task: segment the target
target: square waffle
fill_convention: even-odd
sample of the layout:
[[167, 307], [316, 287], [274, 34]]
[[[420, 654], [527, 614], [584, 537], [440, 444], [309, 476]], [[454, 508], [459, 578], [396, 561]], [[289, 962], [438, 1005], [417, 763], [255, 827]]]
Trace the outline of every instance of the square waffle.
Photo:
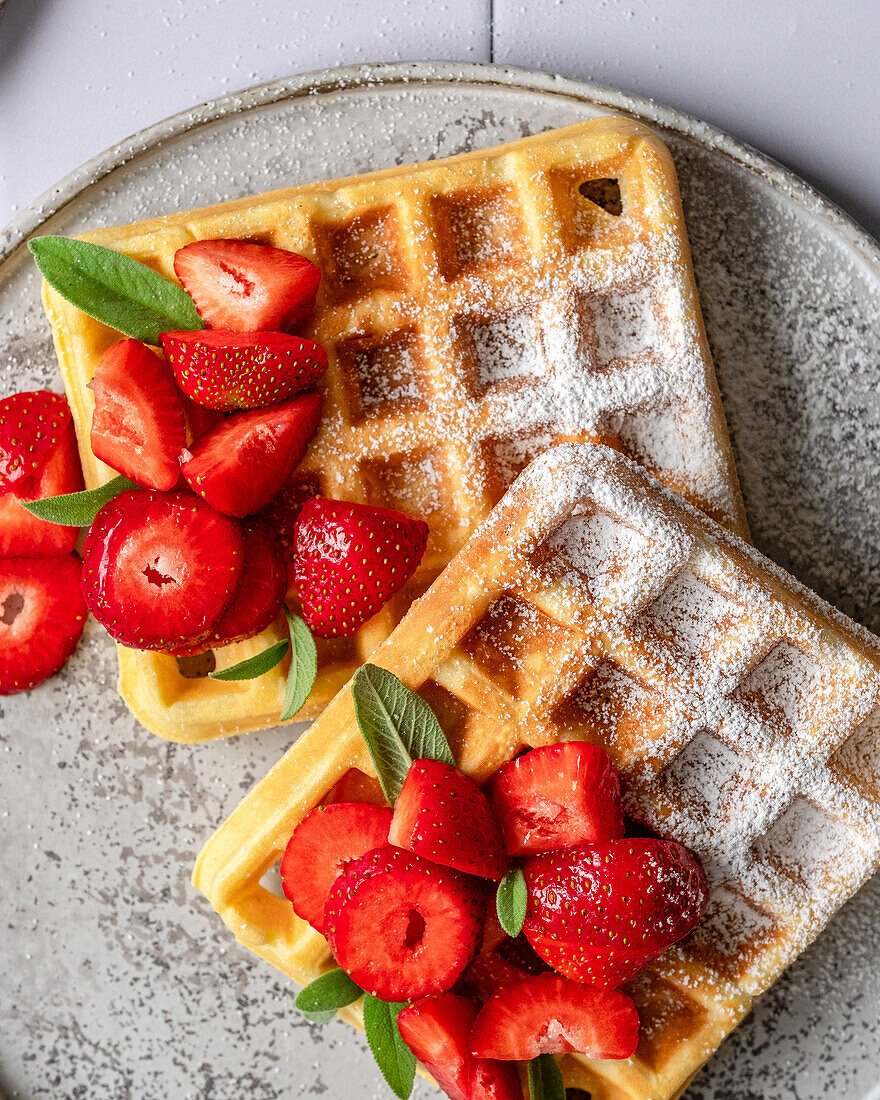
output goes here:
[[[481, 782], [522, 749], [572, 738], [604, 745], [622, 774], [626, 812], [638, 823], [690, 846], [704, 864], [712, 893], [705, 918], [692, 934], [647, 967], [630, 986], [642, 1020], [641, 1042], [634, 1058], [619, 1062], [560, 1057], [566, 1083], [599, 1100], [667, 1100], [676, 1096], [751, 1006], [876, 867], [880, 858], [880, 642], [669, 491], [617, 451], [589, 444], [563, 444], [538, 457], [373, 658], [434, 706], [460, 767]], [[328, 944], [265, 885], [297, 822], [354, 772], [375, 775], [346, 688], [211, 838], [198, 858], [193, 879], [240, 941], [303, 984], [332, 964]]]
[[[319, 674], [301, 719], [316, 715], [440, 572], [531, 458], [549, 445], [567, 439], [598, 438], [631, 455], [698, 506], [742, 535], [747, 530], [726, 428], [700, 314], [674, 170], [668, 151], [653, 133], [629, 119], [601, 118], [490, 150], [340, 181], [314, 184], [129, 226], [92, 232], [85, 238], [130, 255], [172, 278], [174, 251], [195, 239], [239, 237], [291, 249], [314, 259], [324, 276], [309, 334], [328, 349], [324, 421], [294, 479], [300, 492], [404, 509], [427, 519], [432, 532], [424, 561], [408, 586], [352, 638], [319, 642]], [[119, 648], [120, 690], [134, 713], [150, 730], [174, 740], [197, 741], [277, 724], [283, 698], [286, 664], [254, 682], [222, 683], [204, 678], [213, 663], [224, 669], [282, 637], [274, 627], [257, 639], [231, 646], [199, 662]], [[43, 296], [75, 421], [88, 486], [112, 476], [88, 449], [93, 398], [86, 386], [102, 353], [119, 335], [75, 309], [47, 286]]]

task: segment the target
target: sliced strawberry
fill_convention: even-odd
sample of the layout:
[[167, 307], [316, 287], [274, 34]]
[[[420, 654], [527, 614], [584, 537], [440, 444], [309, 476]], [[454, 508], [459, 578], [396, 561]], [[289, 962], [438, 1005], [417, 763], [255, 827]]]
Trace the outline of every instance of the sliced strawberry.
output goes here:
[[309, 340], [281, 332], [262, 331], [241, 333], [226, 329], [212, 329], [197, 331], [173, 331], [162, 334], [159, 338], [179, 389], [196, 403], [217, 410], [253, 409], [284, 400], [307, 388], [325, 373], [327, 366], [326, 353], [320, 345]]
[[324, 805], [337, 802], [349, 802], [368, 803], [385, 806], [385, 797], [378, 779], [368, 775], [355, 768], [351, 768], [343, 774], [328, 792], [323, 801]]
[[478, 953], [463, 974], [455, 990], [477, 997], [482, 1003], [502, 986], [526, 977], [546, 972], [550, 967], [535, 951], [523, 935], [511, 938], [504, 932], [491, 906], [487, 912], [482, 942]]
[[312, 630], [323, 636], [351, 635], [386, 603], [412, 575], [424, 554], [429, 530], [426, 522], [395, 510], [311, 497], [304, 505], [295, 526], [295, 584], [305, 620]]
[[87, 610], [80, 588], [81, 561], [74, 553], [48, 558], [8, 558], [0, 561], [0, 696], [30, 689], [58, 671], [72, 653], [82, 633], [87, 616]]
[[470, 1034], [479, 1008], [471, 998], [450, 993], [421, 998], [398, 1012], [397, 1023], [401, 1036], [450, 1100], [522, 1100], [523, 1095], [518, 1075], [512, 1063], [473, 1058], [469, 1049]]
[[284, 892], [296, 914], [323, 934], [325, 928], [324, 912], [330, 890], [351, 862], [386, 844], [392, 814], [388, 808], [360, 802], [339, 802], [319, 806], [306, 815], [294, 831], [282, 857], [280, 868]]
[[287, 574], [286, 565], [276, 539], [261, 524], [242, 526], [243, 554], [243, 569], [241, 582], [232, 604], [220, 617], [206, 637], [194, 644], [168, 650], [175, 656], [191, 656], [252, 637], [267, 628], [281, 613], [287, 588]]
[[581, 1053], [595, 1059], [624, 1059], [634, 1054], [638, 1041], [639, 1018], [632, 1000], [618, 990], [604, 990], [572, 982], [561, 976], [548, 973], [525, 979], [505, 987], [491, 997], [479, 1012], [471, 1035], [470, 1048], [474, 1056], [504, 1060], [529, 1060], [541, 1054]]
[[58, 441], [46, 455], [43, 465], [28, 478], [17, 483], [15, 489], [0, 495], [0, 557], [46, 557], [71, 553], [80, 533], [78, 528], [51, 523], [37, 518], [24, 508], [20, 500], [29, 501], [79, 491], [84, 487], [76, 438], [71, 421], [62, 428]]
[[618, 774], [604, 748], [583, 742], [567, 742], [531, 750], [500, 769], [486, 791], [503, 828], [508, 855], [519, 856], [616, 839], [625, 835]]
[[441, 865], [489, 879], [499, 880], [506, 873], [507, 865], [500, 827], [484, 794], [475, 782], [450, 765], [431, 759], [418, 759], [412, 763], [394, 806], [394, 814], [389, 835], [389, 842]]
[[191, 457], [182, 463], [181, 470], [189, 486], [215, 508], [228, 515], [242, 517], [260, 509], [275, 496], [302, 458], [319, 421], [322, 399], [319, 394], [309, 393], [279, 404], [232, 414], [194, 444]]
[[242, 538], [239, 525], [185, 490], [163, 493], [143, 488], [120, 493], [100, 510], [90, 528], [83, 547], [83, 592], [89, 609], [115, 639], [128, 646], [141, 649], [168, 649], [191, 644], [207, 634], [231, 603], [239, 588], [243, 564]]
[[284, 330], [312, 312], [320, 278], [319, 269], [304, 257], [284, 249], [244, 241], [219, 239], [194, 242], [178, 250], [174, 258], [175, 273], [193, 300], [200, 315], [209, 327], [230, 329], [241, 332], [264, 330]]
[[702, 917], [709, 894], [702, 868], [691, 852], [676, 842], [646, 838], [629, 838], [533, 857], [524, 866], [529, 902], [523, 930], [534, 946], [547, 939], [578, 943], [585, 947], [632, 952], [651, 959], [688, 933]]
[[606, 988], [616, 988], [631, 980], [635, 975], [653, 956], [649, 954], [629, 951], [622, 947], [602, 948], [592, 947], [581, 942], [543, 937], [533, 934], [530, 941], [534, 951], [557, 971], [572, 980]]
[[160, 357], [140, 341], [128, 339], [114, 344], [105, 351], [88, 386], [96, 397], [90, 437], [92, 451], [100, 460], [138, 484], [147, 488], [166, 490], [173, 488], [179, 478], [179, 456], [186, 443], [186, 425], [183, 401], [167, 366]]
[[400, 849], [386, 845], [350, 863], [331, 889], [325, 911], [325, 933], [337, 962], [362, 988], [384, 1001], [406, 1001], [450, 989], [473, 956], [480, 940], [486, 903], [485, 891], [478, 881], [451, 870], [437, 866]]
[[64, 396], [42, 390], [17, 393], [0, 401], [0, 493], [15, 488], [41, 468], [50, 450], [55, 446], [71, 419], [70, 409]]

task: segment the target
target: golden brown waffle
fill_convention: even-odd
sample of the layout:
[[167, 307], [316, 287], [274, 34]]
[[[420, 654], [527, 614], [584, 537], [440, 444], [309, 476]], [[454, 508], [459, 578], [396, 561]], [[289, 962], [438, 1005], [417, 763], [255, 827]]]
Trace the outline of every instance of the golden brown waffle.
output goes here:
[[[700, 316], [674, 170], [668, 151], [652, 132], [628, 119], [602, 118], [486, 151], [346, 180], [315, 184], [89, 235], [88, 239], [128, 254], [173, 278], [173, 252], [193, 240], [220, 237], [246, 238], [292, 249], [315, 259], [324, 276], [310, 335], [325, 345], [329, 356], [324, 421], [297, 475], [304, 492], [400, 508], [426, 518], [433, 532], [421, 567], [406, 589], [351, 639], [319, 643], [319, 678], [300, 718], [313, 717], [393, 628], [416, 595], [424, 591], [531, 458], [554, 441], [599, 437], [641, 461], [666, 483], [742, 535], [747, 531], [724, 419]], [[120, 649], [120, 690], [137, 717], [152, 731], [175, 740], [196, 741], [276, 724], [283, 700], [285, 664], [258, 681], [230, 684], [183, 676], [171, 657]], [[111, 475], [88, 449], [93, 396], [86, 386], [101, 354], [119, 335], [86, 316], [46, 288], [45, 303], [76, 424], [87, 484], [93, 486]], [[218, 668], [233, 664], [281, 637], [274, 628], [257, 640], [216, 653]]]
[[[556, 447], [537, 459], [374, 657], [434, 706], [461, 768], [481, 781], [523, 748], [574, 738], [605, 745], [623, 775], [626, 811], [637, 821], [696, 850], [712, 887], [708, 912], [696, 931], [645, 970], [631, 986], [642, 1020], [641, 1044], [631, 1060], [598, 1062], [572, 1055], [560, 1059], [568, 1085], [586, 1089], [594, 1100], [665, 1100], [674, 1097], [765, 990], [875, 868], [880, 858], [880, 643], [740, 541], [666, 490], [622, 455], [605, 447], [581, 444]], [[290, 905], [262, 885], [298, 821], [353, 769], [374, 775], [347, 687], [204, 846], [192, 877], [240, 941], [303, 984], [332, 964], [324, 939], [293, 914]]]

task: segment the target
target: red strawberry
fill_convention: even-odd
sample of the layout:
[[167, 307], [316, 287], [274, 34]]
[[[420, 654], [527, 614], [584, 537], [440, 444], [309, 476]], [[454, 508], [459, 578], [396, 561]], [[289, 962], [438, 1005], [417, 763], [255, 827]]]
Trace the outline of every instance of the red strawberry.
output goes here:
[[533, 857], [524, 866], [529, 902], [524, 932], [536, 948], [545, 939], [559, 940], [605, 951], [621, 951], [621, 966], [633, 952], [647, 960], [656, 956], [687, 934], [702, 917], [709, 894], [702, 868], [691, 852], [676, 842], [646, 838], [629, 838]]
[[325, 804], [340, 802], [349, 802], [368, 803], [385, 806], [385, 797], [378, 779], [362, 772], [355, 767], [346, 771], [328, 792], [324, 799]]
[[479, 952], [462, 976], [459, 986], [464, 991], [475, 994], [481, 1001], [485, 1001], [502, 986], [529, 976], [545, 972], [548, 968], [547, 963], [535, 951], [523, 935], [511, 938], [504, 932], [494, 913], [490, 910], [487, 914], [482, 943]]
[[396, 847], [384, 846], [350, 863], [330, 891], [325, 911], [325, 933], [338, 964], [364, 989], [382, 1000], [406, 1001], [450, 989], [475, 953], [480, 939], [487, 897], [480, 883], [455, 871], [439, 867]]
[[199, 314], [209, 327], [230, 329], [241, 332], [264, 330], [283, 330], [312, 313], [321, 273], [310, 261], [296, 253], [266, 245], [234, 240], [203, 240], [188, 245], [175, 252], [174, 270], [184, 287], [193, 299]]
[[340, 802], [317, 807], [307, 814], [293, 832], [282, 858], [280, 868], [284, 892], [296, 913], [319, 932], [324, 933], [324, 912], [330, 890], [351, 862], [386, 844], [392, 814], [388, 808], [360, 802]]
[[606, 988], [616, 988], [631, 980], [634, 976], [653, 956], [620, 948], [597, 948], [586, 945], [579, 941], [568, 941], [532, 934], [530, 942], [536, 953], [557, 971], [572, 980]]
[[83, 631], [88, 612], [80, 589], [81, 561], [74, 553], [48, 558], [11, 558], [0, 560], [0, 696], [30, 689], [58, 671], [72, 653]]
[[99, 459], [138, 484], [147, 488], [166, 490], [172, 489], [180, 478], [179, 456], [186, 443], [186, 425], [183, 401], [167, 366], [157, 354], [137, 340], [127, 339], [114, 344], [105, 351], [89, 384], [96, 398], [90, 437], [92, 450]]
[[62, 428], [59, 440], [45, 457], [43, 466], [28, 478], [17, 483], [15, 489], [0, 495], [0, 558], [17, 557], [53, 556], [70, 553], [74, 548], [80, 532], [78, 528], [51, 523], [37, 518], [23, 507], [21, 500], [34, 500], [79, 491], [84, 487], [75, 433], [71, 421]]
[[162, 334], [159, 338], [179, 389], [196, 403], [218, 410], [248, 409], [260, 407], [286, 399], [309, 386], [326, 372], [327, 358], [323, 348], [312, 341], [280, 332], [235, 332], [225, 328], [196, 331], [173, 331]]
[[492, 1058], [503, 1060], [529, 1060], [543, 1053], [559, 1054], [577, 1052], [598, 1059], [623, 1059], [632, 1056], [638, 1043], [639, 1018], [632, 1000], [618, 990], [604, 990], [572, 982], [561, 976], [548, 973], [525, 979], [501, 989], [480, 1010], [471, 1034], [470, 1048], [475, 1057]]
[[277, 541], [261, 524], [242, 527], [243, 553], [243, 569], [241, 582], [232, 604], [221, 616], [204, 639], [192, 645], [177, 647], [169, 651], [176, 656], [190, 656], [252, 637], [267, 628], [281, 613], [287, 586], [286, 566]]
[[312, 497], [304, 505], [295, 526], [295, 582], [305, 621], [318, 634], [324, 636], [352, 635], [398, 591], [414, 572], [424, 554], [429, 530], [424, 521], [394, 510]]
[[90, 610], [114, 638], [127, 646], [143, 649], [167, 649], [194, 643], [208, 633], [237, 594], [242, 572], [242, 538], [239, 525], [185, 490], [163, 493], [143, 488], [121, 493], [102, 508], [91, 525], [83, 547], [83, 592]]
[[286, 559], [292, 561], [294, 555], [295, 533], [295, 524], [306, 501], [318, 493], [316, 479], [295, 470], [291, 477], [260, 513], [260, 517], [275, 534], [281, 544]]
[[190, 458], [182, 463], [181, 470], [190, 487], [215, 508], [228, 515], [242, 517], [260, 509], [275, 496], [302, 458], [319, 421], [322, 399], [319, 394], [308, 393], [279, 404], [232, 414], [196, 442]]
[[550, 745], [527, 752], [500, 769], [486, 791], [503, 828], [508, 855], [517, 856], [616, 839], [625, 835], [618, 774], [604, 749], [584, 742], [571, 742]]
[[394, 814], [389, 835], [389, 842], [439, 864], [481, 877], [498, 880], [506, 873], [507, 865], [500, 827], [485, 796], [476, 783], [452, 766], [433, 759], [418, 759], [412, 763], [394, 806]]
[[50, 450], [54, 447], [71, 418], [69, 406], [64, 396], [42, 390], [15, 394], [0, 401], [0, 493], [15, 488], [41, 468]]
[[216, 410], [207, 408], [192, 401], [181, 393], [186, 420], [187, 448], [191, 450], [193, 444], [225, 419], [225, 414]]
[[471, 998], [449, 993], [419, 999], [398, 1012], [397, 1023], [401, 1036], [450, 1100], [522, 1100], [523, 1096], [518, 1074], [512, 1063], [473, 1058], [469, 1049], [470, 1033], [479, 1008]]

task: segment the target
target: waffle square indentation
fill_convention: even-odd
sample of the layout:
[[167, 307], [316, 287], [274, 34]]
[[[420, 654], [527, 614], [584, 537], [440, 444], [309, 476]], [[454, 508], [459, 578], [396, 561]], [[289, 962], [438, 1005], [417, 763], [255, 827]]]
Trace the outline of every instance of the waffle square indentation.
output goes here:
[[480, 269], [515, 263], [520, 260], [523, 250], [524, 228], [514, 188], [510, 186], [498, 186], [431, 196], [431, 204], [435, 230], [438, 262], [441, 275], [449, 282], [466, 273]]
[[704, 917], [686, 942], [688, 951], [705, 965], [733, 981], [741, 981], [748, 975], [749, 971], [779, 935], [779, 928], [774, 918], [764, 910], [727, 886], [722, 885], [712, 892]]
[[486, 488], [494, 503], [498, 501], [519, 474], [540, 454], [553, 445], [558, 437], [549, 428], [539, 428], [531, 431], [488, 436], [481, 443], [481, 454], [486, 480]]
[[446, 470], [442, 457], [435, 447], [402, 454], [391, 455], [386, 458], [365, 460], [360, 466], [364, 479], [370, 504], [406, 511], [429, 521], [441, 508], [450, 495], [446, 482]]
[[743, 799], [743, 777], [751, 768], [749, 762], [723, 742], [707, 731], [701, 729], [663, 771], [659, 782], [693, 811], [710, 821], [729, 820], [744, 812]]
[[765, 834], [754, 841], [753, 850], [757, 857], [770, 863], [779, 871], [809, 889], [819, 888], [821, 893], [836, 882], [847, 880], [862, 859], [861, 844], [854, 832], [806, 799], [797, 796], [773, 823]]
[[659, 597], [641, 612], [634, 624], [636, 631], [641, 633], [644, 647], [649, 654], [667, 654], [693, 661], [709, 658], [722, 647], [746, 615], [745, 609], [733, 600], [696, 576], [692, 571], [685, 569], [677, 575]]
[[831, 757], [830, 762], [832, 770], [861, 790], [870, 798], [880, 800], [880, 705], [868, 715]]
[[706, 1007], [687, 995], [679, 988], [648, 969], [638, 975], [629, 989], [639, 1013], [639, 1043], [635, 1057], [655, 1073], [659, 1073], [675, 1054], [679, 1043], [686, 1042], [700, 1032], [708, 1016]]
[[403, 329], [384, 336], [368, 335], [356, 335], [345, 338], [336, 347], [339, 366], [345, 383], [351, 420], [356, 423], [369, 417], [408, 413], [425, 404], [421, 381], [422, 367], [420, 338], [414, 329]]
[[784, 638], [757, 664], [733, 692], [733, 696], [777, 733], [787, 736], [801, 732], [809, 723], [816, 693], [821, 690], [824, 677], [822, 667], [800, 648]]
[[539, 382], [549, 369], [543, 350], [540, 331], [535, 315], [528, 307], [507, 313], [491, 315], [462, 315], [455, 319], [455, 332], [471, 390], [475, 397], [482, 397], [487, 391], [497, 388], [512, 389]]
[[312, 223], [312, 232], [327, 295], [335, 303], [353, 300], [378, 290], [398, 292], [405, 288], [406, 268], [401, 246], [397, 216], [392, 206], [385, 206], [336, 224]]
[[601, 368], [623, 360], [630, 360], [658, 348], [661, 340], [653, 296], [649, 288], [643, 287], [627, 292], [617, 290], [613, 293], [586, 297], [583, 302], [582, 309], [591, 322], [595, 337], [597, 361]]
[[597, 173], [596, 168], [588, 164], [575, 168], [552, 168], [547, 175], [558, 220], [560, 236], [567, 251], [574, 252], [583, 247], [600, 244], [608, 237], [622, 235], [626, 204], [618, 178]]

